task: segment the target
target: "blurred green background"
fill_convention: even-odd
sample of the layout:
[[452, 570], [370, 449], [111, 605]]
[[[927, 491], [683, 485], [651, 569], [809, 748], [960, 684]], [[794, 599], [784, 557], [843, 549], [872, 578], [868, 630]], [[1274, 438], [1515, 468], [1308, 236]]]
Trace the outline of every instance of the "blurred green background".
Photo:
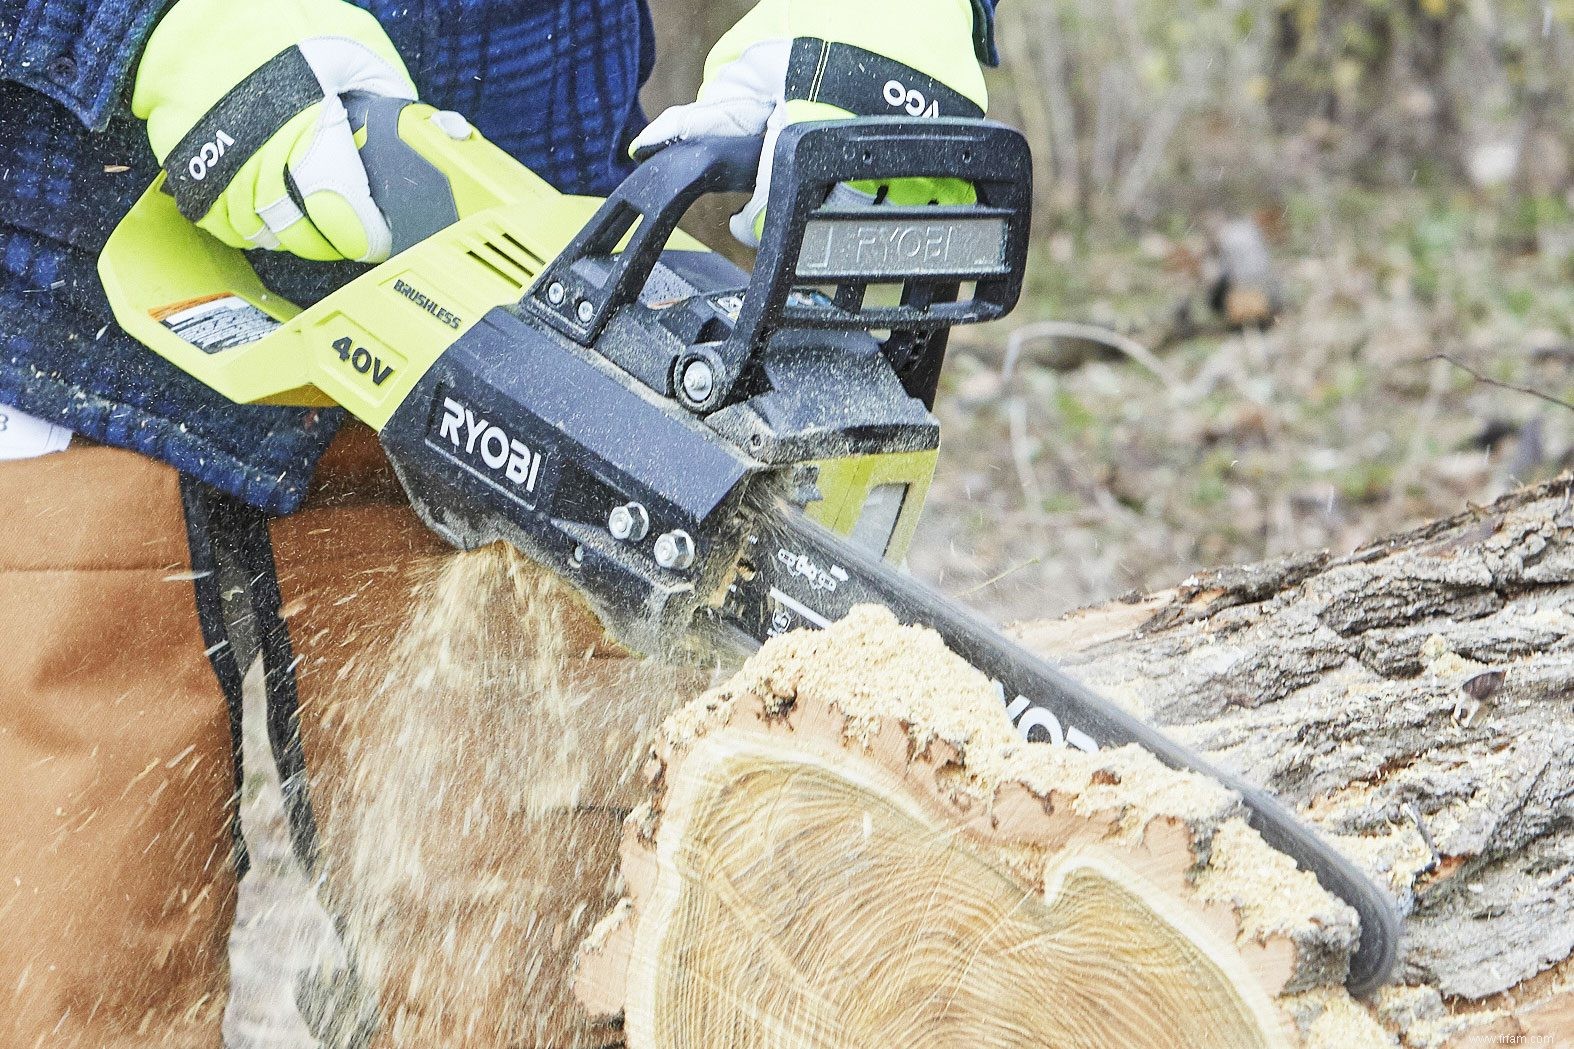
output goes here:
[[[1040, 617], [1126, 592], [1171, 586], [1200, 568], [1324, 547], [1339, 551], [1574, 465], [1574, 409], [1543, 399], [1574, 400], [1574, 1], [1342, 0], [1002, 0], [997, 28], [1004, 64], [990, 73], [991, 115], [1023, 129], [1035, 149], [1035, 240], [1027, 296], [1009, 320], [956, 334], [938, 411], [946, 428], [940, 475], [911, 567], [1002, 618]], [[706, 49], [749, 3], [653, 0], [661, 58], [646, 97], [650, 109], [692, 97]], [[1243, 230], [1270, 261], [1276, 323], [1236, 331], [1208, 302]], [[711, 243], [722, 242], [713, 212], [699, 221]]]

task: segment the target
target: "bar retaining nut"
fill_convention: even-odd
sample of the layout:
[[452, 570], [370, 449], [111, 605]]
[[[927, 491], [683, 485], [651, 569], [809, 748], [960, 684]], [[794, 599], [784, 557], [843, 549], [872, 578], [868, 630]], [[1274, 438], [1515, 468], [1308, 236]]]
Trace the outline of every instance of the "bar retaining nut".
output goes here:
[[608, 530], [615, 539], [628, 542], [640, 542], [649, 533], [650, 521], [648, 511], [639, 502], [630, 502], [614, 508], [609, 515], [607, 524]]
[[653, 552], [657, 564], [664, 569], [681, 570], [691, 567], [695, 560], [695, 547], [692, 537], [684, 530], [673, 530], [660, 535], [655, 543]]

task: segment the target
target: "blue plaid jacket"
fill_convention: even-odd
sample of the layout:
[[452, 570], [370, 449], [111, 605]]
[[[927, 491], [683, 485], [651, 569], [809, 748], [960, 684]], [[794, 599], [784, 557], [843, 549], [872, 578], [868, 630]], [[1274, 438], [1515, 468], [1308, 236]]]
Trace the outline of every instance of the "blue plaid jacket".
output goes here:
[[[96, 440], [149, 454], [263, 509], [284, 514], [300, 504], [316, 462], [342, 420], [341, 411], [235, 406], [134, 342], [114, 324], [95, 272], [96, 258], [109, 232], [158, 171], [141, 126], [127, 107], [131, 69], [166, 0], [0, 0], [0, 400]], [[427, 102], [464, 112], [488, 137], [565, 191], [605, 194], [627, 173], [624, 146], [645, 121], [636, 96], [653, 59], [653, 37], [644, 0], [361, 0], [384, 24]], [[344, 274], [270, 254], [268, 278], [296, 297], [312, 298]]]
[[[89, 438], [154, 456], [261, 509], [284, 514], [298, 507], [317, 461], [344, 417], [340, 411], [234, 405], [146, 350], [115, 326], [96, 273], [96, 259], [109, 232], [158, 171], [140, 123], [131, 117], [126, 101], [135, 61], [167, 0], [0, 0], [0, 402], [43, 416]], [[654, 39], [645, 0], [354, 0], [378, 17], [406, 62], [424, 101], [465, 113], [487, 136], [565, 192], [605, 194], [627, 173], [626, 143], [644, 122], [637, 95], [653, 61]], [[348, 275], [333, 267], [257, 252], [266, 280], [297, 301], [311, 301]], [[974, 0], [978, 51], [993, 59], [989, 29], [995, 0]]]

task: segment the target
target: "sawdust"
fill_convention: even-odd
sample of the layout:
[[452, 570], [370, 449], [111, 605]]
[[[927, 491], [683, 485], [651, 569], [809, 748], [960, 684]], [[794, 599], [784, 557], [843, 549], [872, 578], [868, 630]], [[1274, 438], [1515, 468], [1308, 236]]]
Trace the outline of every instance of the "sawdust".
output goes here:
[[1385, 832], [1356, 835], [1325, 835], [1332, 845], [1386, 889], [1399, 901], [1413, 900], [1417, 886], [1423, 878], [1437, 867], [1439, 858], [1414, 820], [1408, 819], [1387, 826]]
[[[1042, 797], [1056, 791], [1075, 798], [1080, 810], [1139, 809], [1146, 815], [1217, 821], [1240, 811], [1233, 793], [1203, 777], [1172, 771], [1141, 749], [1127, 746], [1090, 755], [1074, 749], [1025, 744], [1011, 727], [995, 686], [980, 672], [952, 652], [932, 629], [900, 625], [888, 609], [862, 605], [828, 630], [788, 634], [769, 641], [711, 703], [729, 702], [729, 693], [748, 692], [766, 697], [766, 709], [779, 709], [785, 701], [799, 696], [829, 701], [846, 715], [848, 736], [866, 744], [884, 720], [905, 726], [917, 751], [940, 741], [959, 750], [968, 778], [959, 786], [981, 798], [992, 797], [1004, 783], [1021, 783]], [[702, 706], [679, 718], [715, 718]], [[678, 722], [679, 731], [692, 731], [693, 720]]]
[[1302, 1040], [1302, 1049], [1395, 1049], [1400, 1043], [1372, 1015], [1368, 1010], [1340, 989], [1323, 988], [1309, 991], [1283, 999], [1281, 1006], [1292, 1019]]
[[1208, 863], [1191, 884], [1201, 901], [1229, 905], [1241, 923], [1240, 941], [1262, 943], [1278, 936], [1293, 941], [1302, 960], [1302, 975], [1287, 990], [1302, 990], [1316, 982], [1338, 985], [1346, 975], [1349, 958], [1358, 945], [1359, 919], [1354, 909], [1322, 888], [1313, 874], [1299, 869], [1291, 858], [1267, 847], [1258, 834], [1240, 820], [1230, 820], [1219, 827], [1213, 840]]
[[[569, 997], [567, 980], [574, 948], [616, 899], [616, 855], [622, 818], [638, 799], [635, 782], [660, 718], [692, 683], [673, 672], [611, 652], [570, 590], [505, 547], [436, 559], [413, 574], [398, 628], [356, 631], [357, 645], [318, 713], [339, 747], [316, 780], [327, 894], [381, 1023], [374, 1046], [602, 1046], [617, 1035], [588, 1021]], [[867, 742], [887, 723], [901, 725], [916, 753], [938, 744], [956, 749], [963, 772], [951, 789], [990, 802], [1007, 784], [1021, 784], [1042, 798], [1057, 794], [1090, 811], [1123, 813], [1115, 833], [1133, 836], [1161, 816], [1180, 821], [1196, 834], [1200, 899], [1227, 876], [1242, 881], [1224, 899], [1240, 920], [1242, 937], [1261, 939], [1315, 926], [1349, 932], [1337, 903], [1240, 823], [1238, 798], [1206, 778], [1170, 770], [1134, 747], [1093, 754], [1023, 743], [1007, 721], [995, 687], [926, 629], [900, 626], [885, 609], [862, 608], [829, 630], [771, 640], [730, 682], [677, 710], [659, 729], [669, 744], [688, 745], [730, 719], [740, 699], [760, 700], [768, 717], [790, 717], [796, 701], [816, 696], [841, 710], [849, 743]], [[342, 986], [320, 991], [346, 1014]]]
[[796, 632], [769, 640], [727, 687], [785, 700], [800, 696], [829, 700], [848, 717], [848, 736], [867, 740], [886, 718], [905, 724], [917, 733], [914, 741], [921, 747], [938, 738], [958, 746], [1007, 746], [1017, 739], [987, 678], [951, 652], [934, 630], [900, 625], [889, 610], [876, 606], [860, 606], [827, 631]]
[[1435, 1019], [1444, 1015], [1445, 1007], [1441, 996], [1436, 989], [1428, 986], [1393, 985], [1381, 988], [1374, 994], [1372, 1001], [1375, 1016], [1386, 1025], [1403, 1029], [1422, 1021]]
[[1151, 819], [1168, 817], [1202, 827], [1219, 827], [1229, 869], [1209, 869], [1198, 876], [1198, 887], [1210, 901], [1232, 898], [1254, 935], [1265, 937], [1305, 923], [1350, 927], [1354, 912], [1323, 891], [1311, 874], [1297, 870], [1293, 860], [1269, 848], [1241, 819], [1241, 802], [1232, 792], [1207, 777], [1171, 769], [1143, 750], [1132, 745], [1091, 753], [1024, 743], [1011, 728], [995, 688], [981, 673], [949, 650], [934, 630], [899, 624], [887, 608], [862, 606], [828, 630], [792, 634], [769, 641], [722, 692], [749, 691], [768, 696], [767, 707], [798, 696], [830, 700], [848, 717], [848, 735], [866, 742], [882, 720], [896, 720], [908, 730], [917, 751], [941, 740], [960, 751], [971, 792], [990, 798], [1006, 783], [1020, 783], [1042, 798], [1057, 793], [1073, 799], [1078, 813], [1127, 811], [1123, 829], [1138, 837]]
[[1443, 998], [1435, 988], [1423, 985], [1413, 986], [1400, 985], [1381, 988], [1373, 998], [1373, 1014], [1388, 1029], [1403, 1032], [1403, 1045], [1410, 1049], [1437, 1049], [1455, 1034], [1467, 1028], [1471, 1022], [1468, 1017], [1456, 1017], [1449, 1012]]
[[1422, 662], [1428, 674], [1438, 679], [1449, 679], [1486, 670], [1486, 665], [1467, 658], [1452, 650], [1446, 638], [1435, 633], [1428, 636], [1421, 646], [1419, 653]]
[[[437, 558], [412, 574], [408, 602], [389, 613], [399, 620], [360, 630], [357, 650], [320, 703], [324, 742], [317, 747], [314, 789], [322, 830], [324, 887], [381, 1024], [376, 1046], [602, 1045], [607, 1032], [593, 1030], [571, 1001], [565, 978], [574, 946], [612, 899], [620, 827], [649, 734], [680, 688], [677, 673], [612, 651], [571, 590], [506, 546]], [[343, 1016], [343, 980], [319, 989]]]

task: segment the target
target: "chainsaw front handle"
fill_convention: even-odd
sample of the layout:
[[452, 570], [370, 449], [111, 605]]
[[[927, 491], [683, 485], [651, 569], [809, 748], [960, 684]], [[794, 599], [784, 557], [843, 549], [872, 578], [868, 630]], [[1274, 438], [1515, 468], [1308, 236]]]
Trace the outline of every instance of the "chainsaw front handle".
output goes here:
[[597, 213], [552, 262], [534, 286], [524, 305], [548, 324], [587, 348], [595, 343], [610, 317], [619, 309], [636, 300], [683, 216], [703, 194], [752, 191], [763, 146], [763, 137], [714, 137], [691, 139], [669, 145], [638, 166], [606, 200]]
[[[860, 118], [789, 125], [778, 137], [762, 244], [726, 340], [692, 349], [713, 377], [706, 397], [684, 403], [702, 414], [726, 405], [733, 388], [779, 334], [787, 330], [888, 331], [887, 355], [911, 365], [910, 393], [929, 402], [946, 331], [952, 326], [992, 320], [1008, 313], [1020, 296], [1027, 256], [1031, 205], [1031, 160], [1026, 141], [1016, 130], [986, 120]], [[595, 346], [611, 316], [638, 300], [677, 224], [699, 196], [712, 192], [745, 192], [752, 189], [763, 140], [718, 138], [689, 140], [666, 147], [631, 174], [549, 267], [523, 303], [537, 318], [585, 347]], [[839, 204], [832, 191], [842, 183], [890, 182], [905, 178], [956, 178], [972, 184], [977, 200], [970, 205], [899, 207], [878, 204]], [[871, 305], [865, 299], [879, 285], [900, 289], [893, 304]], [[971, 285], [971, 296], [958, 302], [962, 286]]]

